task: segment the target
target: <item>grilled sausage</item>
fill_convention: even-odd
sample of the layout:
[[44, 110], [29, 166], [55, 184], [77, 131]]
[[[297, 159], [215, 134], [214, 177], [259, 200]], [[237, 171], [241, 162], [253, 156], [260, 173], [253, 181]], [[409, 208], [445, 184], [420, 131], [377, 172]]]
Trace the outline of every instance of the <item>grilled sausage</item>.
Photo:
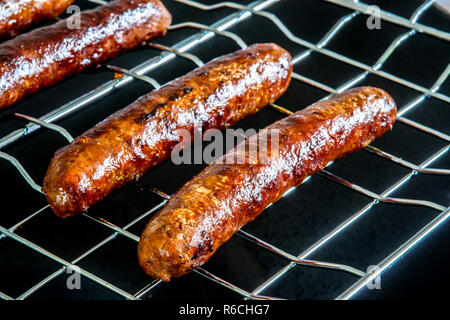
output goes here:
[[115, 0], [103, 6], [79, 13], [80, 25], [76, 26], [77, 17], [71, 17], [72, 20], [63, 20], [50, 26], [39, 28], [0, 44], [0, 109], [12, 105], [26, 96], [46, 87], [53, 85], [70, 76], [77, 74], [86, 68], [115, 57], [121, 53], [134, 48], [144, 41], [165, 34], [171, 22], [171, 15], [159, 0]]
[[139, 177], [152, 167], [169, 157], [173, 148], [178, 144], [182, 136], [181, 129], [188, 130], [193, 136], [195, 127], [205, 130], [212, 128], [222, 129], [274, 102], [288, 87], [292, 70], [291, 57], [288, 52], [274, 44], [259, 44], [216, 59], [178, 79], [140, 98], [130, 105], [114, 114], [77, 138], [70, 144], [57, 151], [51, 162], [44, 180], [43, 190], [52, 209], [59, 217], [67, 217], [86, 210], [115, 189]]
[[[363, 148], [392, 127], [396, 116], [396, 106], [391, 97], [384, 91], [370, 87], [360, 87], [335, 96], [328, 100], [317, 103], [267, 127], [256, 135], [245, 141], [246, 149], [239, 145], [211, 164], [174, 194], [165, 206], [149, 222], [143, 232], [138, 245], [138, 254], [139, 262], [144, 271], [152, 277], [167, 281], [174, 277], [178, 277], [205, 263], [223, 243], [247, 223], [255, 219], [269, 204], [279, 200], [288, 189], [299, 184], [307, 177], [321, 170], [330, 162]], [[266, 144], [272, 146], [273, 132], [278, 132], [278, 152], [272, 152], [272, 147], [260, 148], [255, 155], [245, 150], [254, 150], [255, 144], [267, 135]], [[243, 152], [245, 159], [242, 164], [232, 164], [228, 159], [239, 159]]]
[[55, 18], [63, 12], [74, 0], [0, 0], [0, 39], [10, 38], [15, 36], [32, 25], [41, 22]]

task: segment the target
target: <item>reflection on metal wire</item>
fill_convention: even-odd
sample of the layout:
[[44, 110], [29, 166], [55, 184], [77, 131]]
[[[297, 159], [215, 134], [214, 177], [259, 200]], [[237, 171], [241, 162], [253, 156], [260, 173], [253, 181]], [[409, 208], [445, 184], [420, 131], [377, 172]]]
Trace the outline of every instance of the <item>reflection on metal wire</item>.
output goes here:
[[235, 41], [242, 49], [247, 47], [247, 45], [242, 39], [242, 38], [235, 34], [231, 32], [226, 31], [222, 31], [217, 28], [214, 28], [203, 24], [192, 22], [187, 22], [185, 23], [180, 23], [169, 27], [169, 30], [175, 30], [185, 28], [194, 28], [212, 32], [231, 39]]
[[204, 64], [198, 57], [192, 54], [186, 52], [182, 52], [172, 47], [154, 43], [148, 43], [147, 46], [160, 50], [162, 50], [176, 54], [176, 55], [187, 59], [193, 62], [199, 67], [203, 66]]
[[430, 208], [436, 210], [440, 212], [445, 211], [446, 207], [429, 201], [421, 200], [409, 199], [388, 197], [382, 196], [339, 177], [325, 170], [324, 170], [319, 173], [329, 179], [343, 185], [364, 195], [380, 202], [405, 205], [422, 206]]
[[91, 273], [55, 255], [41, 247], [30, 241], [0, 226], [0, 232], [4, 234], [8, 237], [32, 249], [53, 260], [57, 262], [67, 268], [71, 268], [79, 271], [81, 275], [107, 288], [128, 299], [135, 300], [136, 298], [132, 295], [125, 291], [119, 288]]
[[403, 244], [377, 265], [377, 268], [372, 272], [363, 277], [356, 282], [344, 292], [337, 297], [336, 300], [347, 300], [354, 296], [357, 292], [363, 288], [381, 274], [385, 270], [395, 263], [400, 258], [409, 251], [430, 233], [445, 222], [450, 216], [450, 208], [448, 208], [432, 221], [429, 223], [406, 242]]
[[351, 65], [370, 72], [374, 74], [398, 83], [413, 89], [427, 94], [436, 98], [450, 103], [450, 97], [446, 96], [446, 95], [434, 92], [422, 86], [416, 84], [412, 82], [391, 74], [387, 72], [378, 70], [370, 66], [327, 49], [325, 49], [294, 35], [280, 19], [275, 15], [271, 13], [263, 11], [258, 11], [249, 9], [242, 5], [235, 3], [226, 2], [211, 6], [206, 5], [202, 5], [196, 2], [188, 0], [175, 0], [196, 7], [203, 10], [210, 10], [217, 9], [218, 6], [250, 11], [252, 14], [266, 18], [272, 21], [288, 39], [297, 44], [318, 52], [340, 61]]
[[249, 240], [262, 247], [267, 249], [284, 258], [290, 261], [300, 265], [325, 268], [338, 270], [347, 272], [354, 275], [361, 277], [365, 275], [365, 272], [359, 270], [350, 266], [340, 264], [325, 262], [318, 261], [314, 260], [300, 259], [260, 239], [240, 229], [237, 234], [245, 239]]
[[2, 158], [8, 161], [15, 167], [30, 186], [37, 191], [41, 193], [42, 193], [41, 188], [31, 177], [16, 158], [1, 151], [0, 152], [0, 158]]
[[416, 129], [423, 131], [429, 134], [437, 137], [448, 142], [450, 142], [450, 136], [439, 131], [418, 123], [412, 120], [402, 117], [397, 116], [397, 121], [401, 122]]
[[141, 289], [134, 294], [133, 294], [136, 298], [140, 299], [146, 294], [150, 291], [157, 286], [163, 282], [160, 280], [156, 280], [156, 279], [154, 280], [146, 286]]
[[2, 292], [0, 292], [0, 299], [7, 300], [14, 300], [13, 298], [6, 294]]
[[36, 211], [32, 214], [25, 218], [19, 222], [15, 224], [15, 225], [8, 229], [9, 231], [14, 232], [21, 227], [26, 223], [39, 214], [45, 210], [50, 207], [48, 204]]
[[89, 2], [100, 5], [107, 5], [108, 3], [108, 1], [98, 0], [86, 0]]
[[413, 170], [415, 172], [426, 174], [450, 175], [450, 169], [444, 169], [426, 168], [422, 168], [418, 166], [400, 158], [379, 149], [375, 147], [368, 145], [365, 150], [367, 150], [385, 158], [391, 161]]
[[67, 139], [70, 143], [73, 139], [73, 138], [69, 132], [64, 128], [55, 124], [49, 123], [33, 117], [19, 113], [14, 113], [13, 115], [17, 117], [37, 124], [48, 129], [52, 130], [57, 132]]
[[221, 285], [226, 287], [235, 292], [249, 299], [258, 300], [282, 300], [284, 299], [250, 293], [226, 281], [211, 273], [200, 267], [197, 268], [193, 271]]
[[[360, 218], [378, 203], [378, 200], [374, 200], [352, 215], [343, 222], [312, 245], [299, 255], [298, 258], [305, 259], [329, 242], [329, 241], [352, 225]], [[291, 263], [278, 271], [267, 280], [256, 288], [252, 293], [260, 293], [271, 285], [296, 265]], [[407, 182], [416, 173], [410, 172], [392, 185], [381, 194], [382, 197], [387, 197]], [[420, 168], [425, 168], [431, 164], [434, 161], [446, 153], [450, 149], [450, 145], [438, 151], [422, 163], [421, 163]], [[440, 221], [436, 218], [431, 221], [427, 234], [439, 225]], [[406, 245], [414, 241], [414, 239], [412, 238], [405, 242]], [[355, 288], [353, 289], [358, 291], [361, 287]], [[352, 291], [354, 295], [356, 291]], [[407, 252], [404, 250], [403, 254]]]
[[103, 66], [109, 70], [122, 74], [130, 76], [136, 79], [151, 85], [152, 86], [156, 89], [160, 88], [161, 86], [156, 80], [148, 76], [144, 75], [140, 75], [135, 72], [133, 72], [124, 68], [123, 68], [107, 64]]
[[[398, 25], [423, 33], [445, 40], [450, 41], [450, 34], [446, 32], [430, 27], [420, 24], [416, 23], [420, 15], [424, 13], [429, 7], [426, 2], [425, 5], [420, 7], [413, 15], [410, 19], [406, 19], [397, 15], [388, 12], [380, 9], [380, 15], [381, 19], [385, 20]], [[359, 1], [355, 2], [350, 0], [324, 0], [331, 3], [332, 3], [354, 10], [358, 11], [364, 14], [371, 12], [370, 5], [365, 4]]]
[[[20, 295], [17, 299], [21, 300], [28, 297], [49, 282], [57, 277], [65, 271], [67, 267], [63, 267], [48, 276], [36, 284]], [[73, 260], [70, 262], [75, 265], [88, 256], [111, 241], [116, 238], [119, 233], [117, 231], [111, 235], [98, 243]], [[123, 227], [123, 230], [126, 230], [135, 225], [143, 219], [146, 218], [162, 207], [167, 201], [163, 201], [146, 212]], [[138, 298], [140, 298], [135, 295], [132, 295]]]

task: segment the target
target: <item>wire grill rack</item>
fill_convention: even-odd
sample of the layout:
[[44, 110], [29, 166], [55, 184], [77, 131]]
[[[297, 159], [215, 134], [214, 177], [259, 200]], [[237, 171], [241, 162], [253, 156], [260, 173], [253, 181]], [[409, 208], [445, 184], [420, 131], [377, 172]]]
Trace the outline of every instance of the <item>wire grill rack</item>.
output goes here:
[[[248, 231], [241, 230], [237, 234], [252, 246], [258, 246], [283, 259], [282, 266], [252, 289], [246, 289], [207, 270], [208, 264], [193, 271], [246, 299], [275, 299], [284, 298], [263, 295], [266, 290], [283, 279], [286, 274], [297, 265], [313, 266], [322, 269], [330, 269], [342, 271], [352, 275], [349, 287], [335, 295], [336, 299], [349, 299], [364, 288], [410, 250], [422, 239], [446, 221], [450, 214], [450, 207], [435, 202], [419, 199], [407, 199], [392, 196], [399, 188], [409, 183], [417, 175], [449, 176], [450, 170], [445, 168], [430, 168], [431, 164], [447, 155], [450, 148], [450, 135], [405, 116], [430, 99], [442, 102], [448, 106], [450, 98], [441, 88], [450, 73], [450, 65], [447, 65], [431, 86], [427, 87], [389, 72], [382, 70], [389, 58], [410, 39], [419, 34], [446, 42], [450, 40], [450, 33], [419, 23], [420, 19], [433, 5], [435, 1], [425, 1], [407, 18], [382, 10], [378, 11], [382, 22], [402, 27], [404, 31], [392, 41], [374, 64], [367, 64], [329, 49], [328, 45], [339, 36], [340, 32], [355, 19], [371, 12], [369, 5], [358, 1], [336, 0], [321, 0], [331, 6], [345, 8], [345, 12], [324, 35], [319, 42], [314, 43], [294, 34], [280, 17], [268, 10], [271, 6], [287, 1], [269, 0], [256, 1], [249, 4], [224, 2], [208, 5], [189, 0], [173, 1], [199, 11], [211, 12], [222, 9], [232, 10], [230, 14], [210, 24], [203, 24], [190, 21], [173, 24], [170, 33], [178, 29], [190, 29], [196, 32], [170, 46], [149, 44], [153, 48], [161, 50], [160, 54], [133, 67], [123, 68], [113, 65], [104, 65], [107, 70], [123, 75], [104, 83], [65, 104], [37, 117], [18, 113], [12, 114], [16, 117], [30, 122], [23, 127], [12, 131], [0, 139], [0, 157], [11, 163], [34, 190], [41, 193], [41, 188], [21, 162], [5, 150], [16, 144], [29, 144], [25, 137], [44, 128], [61, 134], [66, 140], [71, 141], [72, 137], [68, 131], [55, 123], [74, 116], [88, 106], [114, 93], [121, 93], [124, 88], [139, 81], [156, 88], [161, 85], [150, 74], [159, 68], [171, 64], [178, 57], [189, 60], [199, 66], [203, 64], [202, 60], [191, 52], [215, 38], [228, 38], [244, 49], [247, 45], [237, 32], [230, 32], [246, 20], [258, 17], [266, 20], [281, 32], [299, 52], [293, 56], [295, 65], [307, 64], [308, 57], [318, 54], [352, 67], [359, 72], [352, 78], [334, 87], [308, 77], [300, 72], [294, 72], [293, 80], [326, 93], [323, 99], [362, 83], [368, 76], [373, 75], [408, 89], [410, 94], [409, 102], [399, 106], [397, 121], [441, 141], [439, 150], [430, 154], [418, 164], [403, 159], [399, 156], [373, 146], [368, 146], [365, 151], [379, 158], [404, 168], [406, 173], [392, 184], [380, 192], [375, 192], [325, 170], [318, 175], [369, 198], [370, 202], [355, 212], [351, 212], [343, 221], [322, 236], [299, 254], [293, 255]], [[377, 267], [371, 271], [360, 270], [349, 265], [310, 259], [316, 252], [347, 232], [358, 221], [380, 203], [429, 208], [437, 214], [421, 213], [427, 217], [426, 223], [416, 230], [408, 239], [377, 263]], [[9, 238], [56, 262], [56, 267], [45, 272], [45, 276], [18, 295], [0, 292], [0, 299], [25, 299], [36, 293], [68, 270], [76, 270], [84, 277], [127, 299], [140, 299], [148, 296], [162, 283], [157, 280], [151, 281], [133, 292], [108, 281], [100, 274], [95, 274], [82, 267], [81, 263], [91, 255], [121, 236], [136, 242], [140, 239], [132, 229], [146, 220], [166, 203], [170, 196], [157, 185], [148, 186], [138, 185], [139, 189], [149, 191], [160, 199], [155, 206], [145, 209], [136, 217], [122, 226], [107, 220], [104, 216], [86, 213], [79, 219], [86, 219], [110, 231], [104, 238], [74, 258], [67, 259], [17, 233], [25, 226], [49, 209], [47, 204], [11, 226], [0, 225], [0, 244]], [[278, 102], [271, 108], [285, 115], [293, 113]], [[89, 1], [101, 5], [103, 1]]]

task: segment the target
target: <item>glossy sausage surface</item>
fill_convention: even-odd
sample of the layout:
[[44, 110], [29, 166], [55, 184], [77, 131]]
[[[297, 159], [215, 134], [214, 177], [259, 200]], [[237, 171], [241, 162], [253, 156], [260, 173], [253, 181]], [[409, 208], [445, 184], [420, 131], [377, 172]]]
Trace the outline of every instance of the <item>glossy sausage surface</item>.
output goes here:
[[24, 30], [34, 24], [52, 19], [60, 15], [74, 0], [0, 0], [0, 39], [4, 39], [14, 37]]
[[[298, 185], [307, 177], [321, 170], [330, 162], [363, 148], [382, 135], [393, 126], [396, 115], [396, 106], [392, 98], [383, 90], [370, 87], [362, 87], [351, 90], [315, 104], [288, 117], [276, 122], [245, 141], [246, 150], [250, 150], [267, 136], [267, 147], [258, 149], [257, 153], [248, 152], [239, 145], [211, 164], [174, 194], [164, 207], [149, 221], [142, 234], [138, 247], [138, 256], [140, 264], [144, 271], [152, 277], [167, 281], [174, 277], [178, 277], [205, 263], [223, 243], [247, 223], [255, 219], [269, 204], [279, 200], [288, 189]], [[239, 159], [243, 152], [245, 160], [239, 164], [229, 163], [226, 159]], [[272, 152], [272, 138], [277, 136], [278, 152]]]
[[115, 0], [106, 5], [82, 12], [68, 19], [60, 21], [52, 25], [36, 29], [0, 44], [0, 109], [11, 105], [43, 88], [53, 85], [62, 80], [79, 73], [84, 69], [113, 58], [124, 52], [133, 49], [144, 41], [164, 35], [171, 22], [171, 15], [159, 0]]
[[150, 168], [170, 157], [171, 151], [179, 142], [183, 134], [180, 129], [186, 130], [193, 136], [195, 126], [204, 130], [211, 128], [222, 129], [251, 114], [255, 113], [268, 104], [274, 102], [288, 87], [292, 70], [291, 57], [288, 52], [274, 44], [257, 44], [231, 54], [220, 57], [195, 70], [140, 98], [130, 105], [114, 114], [77, 138], [69, 145], [57, 151], [51, 162], [44, 180], [43, 190], [52, 209], [59, 217], [67, 217], [84, 211], [117, 188], [141, 176]]

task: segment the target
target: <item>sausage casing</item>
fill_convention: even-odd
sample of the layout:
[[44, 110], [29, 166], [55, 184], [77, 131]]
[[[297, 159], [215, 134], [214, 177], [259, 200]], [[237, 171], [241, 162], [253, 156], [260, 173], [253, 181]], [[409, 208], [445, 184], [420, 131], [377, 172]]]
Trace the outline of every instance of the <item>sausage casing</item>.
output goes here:
[[288, 87], [292, 70], [291, 57], [288, 52], [274, 44], [257, 44], [231, 54], [220, 57], [156, 90], [140, 98], [130, 105], [114, 114], [77, 138], [70, 144], [57, 151], [51, 162], [44, 180], [43, 190], [52, 209], [59, 217], [67, 217], [86, 210], [115, 189], [126, 183], [138, 178], [150, 168], [170, 157], [171, 151], [182, 139], [181, 129], [188, 130], [193, 136], [195, 128], [206, 130], [210, 128], [222, 129], [251, 114], [255, 113], [268, 104], [274, 102]]
[[74, 0], [0, 0], [0, 39], [10, 38], [15, 36], [32, 25], [41, 22], [52, 19], [60, 15]]
[[62, 20], [52, 25], [36, 29], [0, 44], [0, 109], [11, 105], [22, 99], [27, 95], [34, 93], [43, 88], [53, 85], [66, 78], [77, 74], [84, 69], [109, 59], [113, 58], [126, 51], [134, 48], [143, 42], [152, 38], [165, 35], [167, 29], [171, 22], [171, 15], [159, 0], [117, 0], [91, 10], [84, 11], [69, 19]]
[[[370, 87], [362, 87], [353, 89], [313, 105], [267, 127], [253, 137], [267, 136], [267, 145], [272, 145], [270, 132], [278, 131], [278, 152], [272, 152], [268, 149], [261, 152], [268, 152], [266, 162], [260, 161], [249, 152], [245, 153], [246, 160], [240, 164], [227, 163], [227, 159], [239, 159], [239, 153], [250, 149], [252, 143], [261, 140], [249, 138], [243, 143], [247, 143], [246, 149], [236, 147], [212, 163], [175, 193], [167, 203], [149, 222], [142, 233], [138, 247], [138, 256], [141, 267], [150, 276], [166, 281], [184, 274], [206, 262], [222, 244], [243, 226], [254, 219], [270, 204], [278, 200], [290, 188], [298, 185], [307, 177], [323, 169], [328, 163], [365, 147], [392, 127], [396, 116], [396, 106], [392, 98], [382, 90]], [[264, 158], [257, 154], [258, 159]]]

